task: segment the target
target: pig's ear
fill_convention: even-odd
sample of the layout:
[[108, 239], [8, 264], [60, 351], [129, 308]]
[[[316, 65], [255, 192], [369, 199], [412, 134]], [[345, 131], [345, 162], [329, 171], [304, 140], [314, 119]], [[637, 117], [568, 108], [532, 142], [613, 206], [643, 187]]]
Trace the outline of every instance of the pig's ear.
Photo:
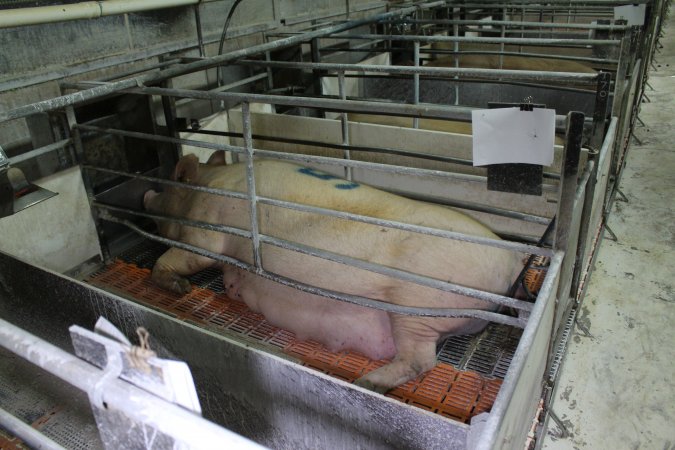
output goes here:
[[193, 154], [183, 156], [178, 162], [172, 178], [175, 181], [179, 181], [187, 183], [193, 183], [197, 181], [199, 170], [199, 159]]
[[224, 165], [226, 164], [225, 157], [225, 151], [219, 150], [213, 153], [209, 158], [206, 164], [209, 165]]

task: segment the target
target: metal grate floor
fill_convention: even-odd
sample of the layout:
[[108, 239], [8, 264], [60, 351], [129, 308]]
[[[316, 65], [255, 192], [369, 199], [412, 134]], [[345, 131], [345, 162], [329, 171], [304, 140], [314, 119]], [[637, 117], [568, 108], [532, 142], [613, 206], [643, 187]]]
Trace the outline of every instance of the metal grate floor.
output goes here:
[[[297, 359], [304, 365], [349, 382], [383, 365], [387, 361], [373, 361], [356, 352], [346, 351], [336, 353], [330, 352], [317, 342], [297, 340], [293, 333], [271, 326], [262, 315], [251, 312], [244, 303], [227, 298], [222, 292], [222, 271], [215, 269], [206, 270], [190, 277], [195, 289], [184, 297], [158, 288], [149, 280], [151, 267], [166, 248], [149, 241], [144, 241], [120, 255], [118, 259], [89, 277], [88, 282], [99, 287], [119, 293], [181, 319], [192, 322], [216, 332], [237, 334], [241, 339], [252, 341]], [[483, 332], [473, 336], [453, 336], [439, 345], [439, 364], [431, 371], [387, 393], [387, 396], [426, 410], [467, 423], [472, 416], [491, 409], [520, 337], [521, 330], [502, 325], [490, 324]]]
[[[42, 433], [55, 442], [69, 449], [98, 449], [103, 448], [86, 394], [49, 373], [36, 368], [36, 366], [6, 350], [0, 348], [0, 397], [2, 408]], [[0, 430], [0, 449], [30, 448], [19, 440]]]

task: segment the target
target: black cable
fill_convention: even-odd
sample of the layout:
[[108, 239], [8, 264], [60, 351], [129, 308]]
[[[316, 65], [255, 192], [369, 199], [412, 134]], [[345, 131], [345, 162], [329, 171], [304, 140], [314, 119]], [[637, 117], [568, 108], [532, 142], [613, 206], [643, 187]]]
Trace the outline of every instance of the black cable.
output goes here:
[[[235, 0], [230, 9], [223, 27], [219, 44], [218, 55], [222, 55], [227, 32], [230, 23], [233, 15], [237, 7], [242, 0]], [[222, 72], [221, 66], [218, 66], [217, 71], [217, 85], [220, 87], [222, 84], [221, 76]]]

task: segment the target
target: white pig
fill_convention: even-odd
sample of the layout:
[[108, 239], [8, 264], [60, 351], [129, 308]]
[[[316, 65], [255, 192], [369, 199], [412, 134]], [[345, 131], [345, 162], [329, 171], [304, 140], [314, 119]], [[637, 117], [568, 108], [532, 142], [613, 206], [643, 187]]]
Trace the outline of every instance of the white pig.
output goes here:
[[[264, 315], [271, 324], [295, 332], [299, 338], [316, 340], [334, 351], [351, 348], [373, 359], [394, 358], [390, 363], [358, 379], [357, 384], [383, 393], [436, 366], [436, 342], [444, 336], [477, 332], [487, 325], [485, 321], [468, 318], [429, 318], [398, 315], [305, 293], [224, 264], [224, 284], [229, 297], [243, 300], [251, 309]], [[505, 250], [266, 205], [258, 204], [258, 217], [260, 233], [355, 258], [499, 294], [506, 292], [522, 266], [522, 255]], [[450, 208], [407, 199], [305, 167], [272, 160], [259, 160], [254, 163], [257, 195], [390, 220], [498, 239], [489, 229], [473, 219]], [[263, 265], [266, 270], [314, 286], [406, 306], [495, 310], [495, 306], [484, 301], [434, 289], [261, 243]], [[145, 207], [152, 212], [251, 230], [248, 201], [172, 187], [162, 193], [147, 191], [144, 198]], [[246, 238], [160, 221], [159, 230], [164, 236], [251, 263], [253, 259], [252, 243]], [[247, 190], [245, 165], [200, 165], [193, 154], [182, 158], [176, 166], [174, 179], [189, 183], [240, 192]], [[192, 289], [185, 277], [215, 264], [211, 259], [172, 247], [157, 260], [151, 277], [159, 286], [180, 293], [187, 293]]]

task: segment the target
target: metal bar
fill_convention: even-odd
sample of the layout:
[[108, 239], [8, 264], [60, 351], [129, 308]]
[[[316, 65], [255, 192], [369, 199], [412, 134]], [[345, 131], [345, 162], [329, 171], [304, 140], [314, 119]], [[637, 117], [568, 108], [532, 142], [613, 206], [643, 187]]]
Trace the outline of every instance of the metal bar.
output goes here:
[[[275, 159], [307, 163], [311, 162], [330, 165], [360, 168], [376, 171], [416, 176], [426, 176], [450, 179], [460, 179], [473, 182], [484, 183], [484, 177], [475, 175], [459, 174], [439, 170], [423, 169], [388, 164], [372, 163], [361, 161], [339, 159], [321, 156], [316, 156], [301, 154], [292, 154], [275, 151], [254, 149], [254, 154]], [[86, 129], [120, 135], [162, 141], [179, 143], [218, 150], [226, 150], [238, 153], [244, 153], [245, 149], [229, 145], [206, 143], [206, 142], [159, 136], [143, 133], [101, 128], [85, 125], [78, 125], [77, 128]], [[553, 190], [553, 186], [544, 185], [545, 189]]]
[[202, 30], [200, 9], [201, 5], [201, 1], [194, 4], [193, 7], [195, 18], [195, 24], [197, 33], [198, 41], [198, 45], [200, 56], [202, 57], [206, 56], [205, 50]]
[[563, 165], [561, 169], [561, 183], [559, 191], [557, 216], [554, 243], [553, 248], [557, 250], [566, 250], [569, 236], [573, 212], [573, 208], [577, 187], [577, 183], [579, 168], [579, 161], [583, 128], [584, 114], [577, 112], [570, 112], [568, 115], [568, 128], [566, 134], [566, 142], [563, 161]]
[[177, 217], [170, 217], [148, 212], [132, 210], [128, 208], [111, 205], [94, 200], [90, 203], [92, 207], [99, 208], [108, 211], [112, 211], [150, 219], [174, 223], [184, 226], [198, 228], [210, 231], [225, 233], [249, 239], [252, 237], [252, 233], [246, 230], [219, 224], [216, 224]]
[[242, 126], [246, 151], [246, 172], [247, 190], [248, 194], [251, 231], [251, 238], [254, 264], [256, 268], [256, 273], [263, 269], [260, 245], [260, 239], [257, 208], [257, 199], [255, 178], [254, 165], [254, 150], [252, 144], [252, 136], [251, 125], [250, 106], [247, 101], [242, 104]]
[[[210, 100], [222, 100], [247, 101], [253, 103], [268, 103], [276, 105], [315, 108], [321, 108], [332, 111], [345, 111], [378, 114], [445, 119], [466, 119], [471, 117], [471, 111], [476, 108], [457, 106], [443, 106], [431, 104], [410, 105], [410, 104], [353, 100], [346, 101], [330, 98], [295, 97], [274, 95], [237, 93], [216, 93], [193, 90], [160, 88], [154, 87], [137, 87], [122, 90], [131, 93], [142, 93], [154, 95], [162, 95]], [[566, 119], [564, 115], [556, 115], [556, 126], [564, 124]]]
[[[341, 120], [342, 146], [345, 147], [343, 151], [344, 159], [351, 160], [350, 146], [349, 125], [347, 113], [343, 112], [340, 116]], [[341, 100], [346, 100], [345, 75], [343, 71], [338, 72], [339, 96]], [[345, 167], [345, 175], [347, 180], [352, 181], [353, 178], [352, 167]]]
[[152, 140], [160, 142], [205, 148], [213, 150], [219, 150], [228, 151], [236, 153], [245, 153], [245, 147], [234, 146], [227, 144], [210, 143], [202, 141], [186, 139], [140, 132], [128, 131], [82, 124], [74, 124], [73, 128], [80, 130], [89, 131], [100, 133], [106, 133], [114, 135]]
[[[445, 205], [460, 209], [471, 210], [500, 216], [542, 225], [547, 225], [551, 219], [545, 217], [498, 208], [486, 205], [474, 204], [467, 202], [426, 195], [416, 194], [411, 192], [388, 189], [385, 191], [408, 198]], [[93, 170], [155, 183], [228, 197], [242, 199], [247, 199], [247, 194], [203, 186], [183, 183], [165, 179], [137, 174], [133, 174], [122, 171], [86, 165], [81, 166], [83, 170]], [[264, 197], [258, 197], [259, 203], [273, 204], [280, 201], [271, 199]], [[303, 210], [304, 205], [294, 204], [298, 206], [297, 210]], [[98, 203], [97, 206], [106, 207], [110, 206]], [[128, 209], [120, 209], [119, 212], [128, 212]], [[333, 210], [327, 210], [326, 214], [331, 215]], [[381, 222], [377, 225], [388, 226]], [[370, 221], [365, 223], [376, 223]], [[292, 210], [297, 208], [290, 207]], [[160, 217], [151, 217], [155, 219]], [[347, 215], [350, 213], [343, 213]]]
[[552, 258], [534, 307], [530, 315], [532, 319], [521, 335], [516, 351], [511, 361], [509, 369], [504, 379], [487, 421], [481, 432], [480, 442], [475, 448], [482, 449], [500, 448], [502, 442], [496, 442], [499, 430], [510, 407], [523, 372], [527, 369], [528, 360], [528, 356], [538, 333], [538, 326], [548, 306], [546, 303], [556, 301], [554, 287], [560, 273], [564, 252], [557, 251]]
[[[577, 247], [577, 258], [583, 258], [577, 262], [573, 275], [572, 290], [573, 293], [577, 292], [583, 274], [585, 270], [592, 270], [590, 263], [588, 269], [584, 266], [584, 257], [586, 253], [587, 237], [590, 233], [596, 234], [596, 230], [591, 227], [596, 226], [602, 226], [602, 215], [604, 196], [600, 197], [601, 204], [594, 206], [593, 201], [596, 194], [597, 174], [601, 169], [603, 158], [610, 157], [610, 146], [613, 146], [616, 136], [618, 119], [613, 117], [608, 128], [602, 147], [599, 152], [596, 160], [597, 164], [591, 177], [586, 191], [587, 195], [584, 201], [579, 236], [580, 236]], [[591, 214], [594, 208], [600, 208], [599, 224], [591, 223]]]
[[208, 90], [208, 92], [220, 92], [227, 91], [234, 88], [242, 86], [264, 79], [268, 77], [268, 73], [261, 73], [244, 78], [231, 83], [216, 87], [212, 89]]
[[[512, 3], [502, 2], [493, 2], [487, 1], [483, 2], [461, 3], [461, 6], [475, 8], [499, 8], [519, 6], [525, 6], [534, 9], [535, 11], [552, 9], [553, 10], [563, 7], [567, 9], [573, 8], [576, 10], [595, 10], [606, 11], [608, 6], [620, 6], [625, 5], [628, 1], [590, 0], [547, 0], [544, 5], [541, 0], [518, 0]], [[637, 0], [635, 1], [630, 1], [631, 4], [646, 4], [652, 0]]]
[[506, 78], [516, 80], [547, 80], [565, 82], [573, 82], [583, 84], [594, 84], [598, 74], [566, 72], [547, 72], [527, 70], [516, 70], [469, 68], [420, 66], [400, 66], [353, 64], [327, 63], [294, 62], [251, 60], [239, 60], [238, 64], [292, 69], [336, 71], [373, 72], [408, 75], [423, 75], [443, 77], [460, 76], [469, 77], [473, 76], [488, 79], [497, 79]]
[[0, 408], [0, 426], [15, 436], [19, 438], [26, 444], [35, 449], [56, 450], [64, 450], [66, 449], [28, 424], [17, 418], [2, 408]]
[[38, 148], [16, 156], [9, 158], [10, 164], [14, 165], [40, 156], [48, 153], [62, 149], [68, 145], [72, 144], [72, 140], [69, 138], [67, 138], [51, 144]]
[[[600, 25], [596, 24], [564, 23], [532, 22], [526, 21], [494, 20], [487, 21], [475, 20], [432, 19], [410, 19], [406, 18], [406, 23], [434, 24], [447, 25], [492, 25], [524, 27], [547, 28], [594, 29], [625, 30], [631, 27], [626, 25]], [[384, 23], [396, 23], [395, 19], [388, 21], [381, 21]], [[487, 30], [478, 30], [482, 32]]]
[[592, 45], [605, 46], [618, 46], [621, 40], [603, 39], [576, 39], [554, 38], [506, 38], [498, 37], [434, 36], [408, 35], [394, 35], [390, 36], [377, 34], [347, 34], [335, 36], [336, 33], [329, 33], [332, 35], [323, 37], [323, 39], [343, 39], [366, 40], [381, 39], [389, 37], [395, 40], [402, 41], [439, 42], [452, 42], [486, 44], [488, 43], [499, 44], [530, 45], [535, 46], [552, 45], [575, 46], [588, 46]]
[[0, 112], [0, 123], [10, 120], [21, 118], [37, 113], [50, 111], [81, 103], [115, 93], [139, 85], [156, 83], [171, 78], [222, 65], [240, 58], [265, 52], [289, 47], [312, 39], [347, 30], [383, 19], [403, 15], [421, 8], [430, 8], [444, 4], [441, 0], [437, 2], [425, 3], [410, 7], [375, 15], [367, 18], [355, 20], [300, 35], [282, 39], [230, 52], [204, 60], [178, 66], [161, 71], [92, 88], [83, 91], [65, 95]]
[[[107, 382], [103, 391], [103, 399], [111, 410], [123, 411], [125, 415], [138, 422], [146, 424], [186, 445], [207, 449], [238, 448], [263, 449], [258, 444], [214, 424], [186, 409], [162, 399], [118, 378], [114, 378]], [[90, 364], [39, 338], [15, 326], [0, 318], [0, 345], [8, 350], [85, 392], [89, 393], [99, 384], [103, 372]]]
[[504, 217], [520, 220], [527, 222], [543, 225], [548, 225], [551, 219], [546, 217], [504, 209], [486, 205], [472, 203], [454, 199], [447, 199], [435, 196], [423, 194], [418, 194], [407, 191], [403, 191], [394, 189], [387, 189], [387, 191], [408, 198], [450, 206], [455, 208], [487, 213]]
[[[418, 105], [420, 97], [420, 80], [419, 73], [415, 73], [413, 76], [414, 85], [413, 100], [413, 104]], [[414, 49], [413, 54], [414, 64], [415, 68], [420, 66], [420, 42], [415, 40], [414, 45]], [[415, 117], [413, 120], [413, 128], [419, 128], [419, 118]]]
[[381, 219], [373, 217], [341, 211], [267, 198], [261, 198], [259, 203], [262, 203], [294, 210], [318, 214], [396, 229], [445, 238], [474, 244], [483, 245], [523, 253], [530, 253], [538, 255], [549, 256], [553, 254], [552, 250], [542, 247], [490, 238], [464, 234], [463, 233], [400, 222], [386, 219]]
[[[247, 195], [243, 193], [231, 191], [227, 191], [220, 189], [174, 181], [162, 178], [147, 176], [139, 174], [133, 174], [117, 170], [110, 169], [88, 165], [82, 165], [82, 170], [92, 170], [127, 177], [180, 188], [202, 192], [215, 195], [219, 195], [227, 197], [242, 199], [247, 199]], [[125, 208], [124, 212], [129, 212]]]
[[[458, 51], [446, 49], [425, 49], [425, 53], [434, 54], [461, 55], [494, 55], [515, 56], [519, 56], [531, 58], [541, 58], [587, 62], [596, 63], [616, 64], [620, 61], [617, 59], [613, 59], [590, 57], [586, 57], [567, 55], [559, 55], [524, 52], [514, 52], [506, 51], [502, 52], [498, 51], [480, 50], [466, 50]], [[388, 51], [393, 49], [384, 49]]]
[[442, 317], [475, 318], [522, 328], [526, 326], [527, 320], [523, 318], [517, 318], [482, 310], [450, 308], [431, 308], [413, 307], [397, 305], [374, 299], [341, 293], [298, 282], [282, 276], [263, 270], [259, 272], [253, 266], [227, 256], [209, 251], [192, 245], [160, 237], [147, 232], [126, 220], [107, 215], [102, 215], [103, 219], [124, 225], [148, 239], [188, 251], [246, 270], [264, 278], [308, 293], [336, 300], [385, 311], [391, 313], [403, 315], [410, 315], [426, 317]]
[[[593, 125], [591, 133], [590, 142], [591, 148], [596, 149], [602, 146], [607, 114], [607, 110], [610, 94], [611, 75], [606, 72], [600, 72], [597, 84], [597, 88], [594, 108], [593, 111]], [[616, 95], [614, 100], [618, 100]]]
[[263, 235], [261, 241], [285, 249], [320, 258], [375, 273], [443, 291], [478, 299], [502, 306], [509, 307], [524, 311], [532, 311], [532, 303], [467, 287], [398, 269], [389, 267], [363, 260], [323, 250], [319, 250], [309, 246], [269, 236]]
[[[429, 235], [435, 236], [519, 252], [547, 256], [551, 256], [551, 250], [543, 247], [471, 235], [440, 229], [410, 224], [340, 211], [263, 197], [256, 197], [259, 203], [350, 220]], [[240, 199], [247, 199], [248, 195], [238, 192], [183, 183], [179, 182], [90, 166], [82, 166], [86, 170], [94, 170], [162, 184], [211, 194]], [[169, 220], [183, 225], [194, 226], [215, 231], [220, 231], [245, 237], [251, 236], [242, 234], [242, 230], [235, 228], [229, 229], [223, 225], [203, 224], [193, 221], [187, 221], [183, 222], [179, 219], [114, 206], [92, 201], [92, 205], [103, 208], [158, 220]], [[508, 212], [515, 218], [536, 223], [546, 224], [548, 219], [484, 206], [475, 206], [476, 210], [505, 216]], [[459, 207], [472, 208], [469, 204], [456, 203]], [[397, 191], [393, 193], [400, 195]]]

